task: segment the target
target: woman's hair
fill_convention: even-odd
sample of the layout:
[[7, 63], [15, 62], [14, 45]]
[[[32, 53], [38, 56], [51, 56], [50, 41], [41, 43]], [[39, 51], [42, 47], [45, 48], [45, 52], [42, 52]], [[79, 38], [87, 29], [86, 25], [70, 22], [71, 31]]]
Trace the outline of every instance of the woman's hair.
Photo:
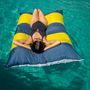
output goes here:
[[38, 53], [42, 53], [43, 52], [45, 47], [46, 47], [45, 43], [41, 41], [36, 41], [32, 43], [31, 46], [32, 51]]

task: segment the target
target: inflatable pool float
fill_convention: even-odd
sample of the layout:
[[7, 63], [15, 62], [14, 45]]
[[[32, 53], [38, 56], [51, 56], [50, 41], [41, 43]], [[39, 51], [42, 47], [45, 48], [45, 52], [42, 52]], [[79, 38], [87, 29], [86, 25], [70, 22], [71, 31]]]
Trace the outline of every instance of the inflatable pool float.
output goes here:
[[[36, 53], [31, 50], [27, 49], [23, 47], [17, 46], [16, 45], [12, 43], [12, 45], [10, 53], [7, 64], [7, 67], [18, 66], [24, 65], [35, 66], [46, 66], [56, 64], [71, 62], [80, 61], [82, 60], [81, 56], [75, 51], [72, 45], [72, 43], [65, 29], [63, 17], [63, 13], [62, 10], [57, 10], [55, 11], [50, 13], [46, 15], [45, 16], [48, 22], [48, 26], [46, 32], [46, 36], [47, 40], [60, 40], [61, 42], [61, 44], [57, 46], [47, 50], [45, 52], [38, 54]], [[32, 14], [28, 12], [24, 12], [26, 13], [21, 13], [19, 18], [15, 34], [14, 35], [13, 41], [14, 40], [24, 40], [28, 39], [29, 36], [31, 31], [30, 23], [31, 17], [32, 19]]]

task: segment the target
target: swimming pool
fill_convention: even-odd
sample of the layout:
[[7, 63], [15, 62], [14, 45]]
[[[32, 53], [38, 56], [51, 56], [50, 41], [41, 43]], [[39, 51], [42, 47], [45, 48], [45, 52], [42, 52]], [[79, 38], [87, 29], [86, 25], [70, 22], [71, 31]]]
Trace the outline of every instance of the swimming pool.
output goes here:
[[[24, 0], [20, 1], [16, 0], [15, 1], [9, 0], [1, 0], [0, 5], [0, 9], [1, 13], [0, 18], [0, 47], [1, 45], [0, 52], [0, 90], [21, 90], [19, 89], [25, 90], [29, 90], [29, 89], [33, 90], [37, 89], [38, 90], [88, 90], [90, 89], [89, 84], [90, 86], [89, 80], [90, 82], [90, 66], [90, 54], [89, 56], [90, 50], [90, 39], [89, 41], [90, 35], [89, 31], [90, 27], [89, 25], [90, 21], [90, 11], [89, 13], [90, 7], [90, 2], [86, 0], [87, 1], [77, 0], [79, 1], [73, 0], [74, 1], [68, 0], [61, 1], [63, 0], [35, 0], [35, 2], [32, 0]], [[73, 43], [73, 45], [76, 51], [81, 54], [84, 59], [85, 57], [85, 60], [81, 62], [79, 62], [64, 64], [54, 65], [46, 67], [39, 67], [41, 68], [33, 67], [24, 67], [9, 69], [4, 68], [4, 66], [7, 61], [8, 55], [9, 53], [12, 40], [14, 34], [16, 29], [16, 26], [19, 15], [20, 12], [31, 11], [31, 13], [34, 9], [35, 8], [40, 8], [45, 14], [52, 11], [57, 10], [63, 9], [64, 13], [64, 20], [66, 29]]]

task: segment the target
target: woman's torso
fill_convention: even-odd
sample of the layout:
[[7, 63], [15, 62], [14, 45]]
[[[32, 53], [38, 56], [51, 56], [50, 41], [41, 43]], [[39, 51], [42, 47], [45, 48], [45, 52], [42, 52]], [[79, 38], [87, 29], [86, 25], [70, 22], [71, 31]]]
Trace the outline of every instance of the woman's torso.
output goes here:
[[[31, 36], [33, 36], [35, 33], [37, 38], [38, 35], [40, 35], [43, 37], [46, 36], [46, 29], [47, 29], [46, 25], [39, 21], [35, 22], [32, 26]], [[39, 33], [40, 34], [38, 34], [38, 33]]]

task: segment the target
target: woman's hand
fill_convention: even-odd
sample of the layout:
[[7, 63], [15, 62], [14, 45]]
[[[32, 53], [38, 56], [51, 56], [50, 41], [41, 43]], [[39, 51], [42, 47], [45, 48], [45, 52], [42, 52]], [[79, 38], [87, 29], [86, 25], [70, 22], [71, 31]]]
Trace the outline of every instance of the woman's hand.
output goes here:
[[44, 51], [48, 49], [56, 46], [60, 44], [61, 42], [57, 40], [53, 40], [55, 41], [48, 41], [48, 45], [44, 48]]
[[31, 47], [29, 45], [25, 45], [24, 43], [24, 47], [31, 50]]

